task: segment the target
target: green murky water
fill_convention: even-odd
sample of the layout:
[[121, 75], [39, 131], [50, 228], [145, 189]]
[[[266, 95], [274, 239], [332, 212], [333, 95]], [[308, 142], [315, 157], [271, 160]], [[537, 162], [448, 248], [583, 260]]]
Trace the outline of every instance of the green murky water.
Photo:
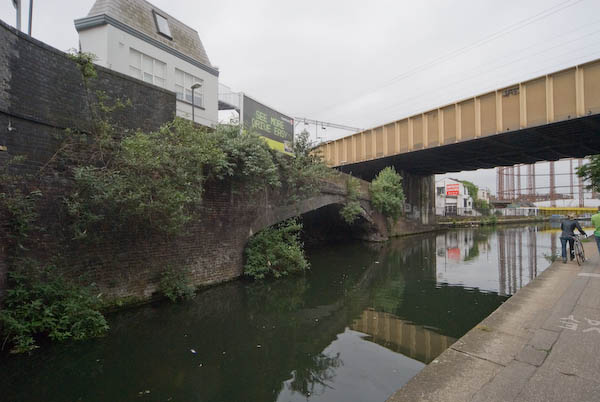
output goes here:
[[383, 401], [455, 341], [493, 311], [508, 297], [549, 265], [547, 256], [560, 252], [558, 234], [538, 227], [512, 227], [496, 229], [467, 229], [394, 240], [384, 244], [356, 243], [332, 246], [308, 252], [312, 268], [306, 275], [260, 284], [238, 281], [207, 290], [190, 302], [179, 304], [162, 303], [116, 314], [110, 317], [111, 330], [108, 336], [90, 341], [46, 346], [31, 356], [5, 356], [0, 359], [0, 401], [7, 401], [329, 401]]

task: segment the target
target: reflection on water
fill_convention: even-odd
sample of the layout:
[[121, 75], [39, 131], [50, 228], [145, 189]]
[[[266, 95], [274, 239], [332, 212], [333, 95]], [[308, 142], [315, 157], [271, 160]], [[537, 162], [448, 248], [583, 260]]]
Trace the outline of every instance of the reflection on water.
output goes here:
[[428, 364], [457, 340], [451, 337], [439, 334], [433, 329], [428, 328], [424, 326], [417, 325], [391, 314], [368, 309], [363, 312], [360, 318], [354, 321], [351, 327], [357, 331], [370, 335], [372, 341], [403, 355]]
[[549, 264], [544, 257], [557, 249], [558, 235], [538, 227], [513, 227], [496, 230], [491, 228], [465, 229], [390, 241], [383, 245], [355, 243], [309, 252], [312, 269], [308, 274], [274, 282], [256, 283], [235, 282], [207, 290], [188, 303], [175, 305], [162, 303], [110, 316], [111, 332], [107, 337], [80, 343], [50, 345], [31, 356], [5, 356], [0, 359], [2, 400], [17, 401], [169, 401], [383, 401], [517, 290], [526, 284]]

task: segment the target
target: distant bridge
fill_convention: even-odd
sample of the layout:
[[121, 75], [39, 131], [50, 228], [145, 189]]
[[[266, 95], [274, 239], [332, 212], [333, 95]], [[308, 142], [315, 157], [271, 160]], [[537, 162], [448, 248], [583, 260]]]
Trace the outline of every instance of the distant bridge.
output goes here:
[[395, 166], [397, 170], [424, 176], [433, 174], [536, 162], [542, 160], [556, 160], [567, 157], [580, 157], [600, 153], [600, 59], [591, 62], [539, 77], [418, 114], [326, 143], [318, 147], [328, 164], [344, 172], [369, 180], [386, 166]]

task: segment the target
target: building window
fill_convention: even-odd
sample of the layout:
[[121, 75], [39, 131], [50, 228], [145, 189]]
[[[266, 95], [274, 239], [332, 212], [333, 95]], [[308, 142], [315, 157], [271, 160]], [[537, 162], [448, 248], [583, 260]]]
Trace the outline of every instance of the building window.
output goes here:
[[158, 60], [144, 54], [130, 47], [130, 75], [144, 81], [165, 88], [166, 64]]
[[190, 74], [186, 73], [179, 69], [175, 69], [175, 91], [177, 95], [177, 98], [192, 103], [192, 91], [191, 87], [195, 84], [201, 85], [194, 90], [194, 104], [199, 107], [203, 107], [203, 81], [197, 77]]
[[154, 11], [155, 12], [153, 12], [157, 28], [158, 33], [170, 39], [172, 39], [172, 38], [169, 27], [167, 18], [159, 14]]

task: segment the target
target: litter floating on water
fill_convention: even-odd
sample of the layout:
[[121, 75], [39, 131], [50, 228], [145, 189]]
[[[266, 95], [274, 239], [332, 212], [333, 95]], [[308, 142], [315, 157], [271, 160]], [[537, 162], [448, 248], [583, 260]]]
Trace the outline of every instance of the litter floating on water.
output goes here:
[[257, 346], [257, 348], [261, 348], [262, 347], [259, 343]]
[[194, 354], [198, 353], [193, 349], [190, 349], [190, 352]]

